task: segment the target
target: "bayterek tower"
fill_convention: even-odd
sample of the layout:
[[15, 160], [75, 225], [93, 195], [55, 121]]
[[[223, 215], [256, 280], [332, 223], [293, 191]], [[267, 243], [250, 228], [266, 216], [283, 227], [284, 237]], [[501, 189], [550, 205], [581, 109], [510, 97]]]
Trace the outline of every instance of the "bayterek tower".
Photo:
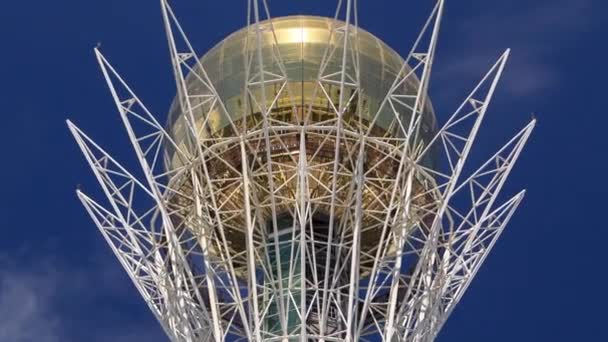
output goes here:
[[505, 51], [453, 113], [435, 113], [428, 90], [444, 3], [438, 0], [408, 55], [402, 57], [380, 39], [357, 25], [357, 0], [339, 0], [334, 17], [294, 16], [271, 18], [266, 0], [249, 0], [245, 9], [249, 25], [225, 38], [203, 55], [195, 51], [167, 0], [160, 1], [177, 88], [168, 116], [153, 114], [97, 48], [96, 55], [136, 157], [123, 165], [71, 122], [67, 123], [107, 197], [98, 202], [79, 190], [79, 198], [171, 341], [433, 341], [523, 198], [524, 191], [505, 201], [496, 199], [535, 125], [534, 119], [483, 164], [466, 164], [510, 52]]

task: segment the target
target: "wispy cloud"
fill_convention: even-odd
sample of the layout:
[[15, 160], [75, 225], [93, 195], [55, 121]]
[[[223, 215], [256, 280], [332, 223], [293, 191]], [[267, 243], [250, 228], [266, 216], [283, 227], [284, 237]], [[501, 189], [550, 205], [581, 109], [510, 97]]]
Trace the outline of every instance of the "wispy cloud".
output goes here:
[[436, 75], [443, 84], [452, 80], [477, 80], [506, 48], [512, 48], [513, 52], [508, 67], [508, 71], [503, 78], [501, 88], [513, 96], [533, 96], [559, 83], [563, 70], [554, 62], [553, 55], [561, 52], [568, 48], [574, 40], [584, 34], [586, 30], [596, 24], [593, 4], [594, 0], [543, 0], [539, 1], [517, 1], [501, 3], [493, 2], [478, 6], [470, 17], [458, 18], [458, 23], [443, 27], [455, 37], [456, 42], [451, 45], [448, 55], [437, 68]]
[[[0, 341], [23, 342], [79, 342], [85, 339], [90, 342], [103, 342], [107, 341], [120, 342], [138, 341], [159, 342], [168, 340], [160, 332], [150, 313], [149, 319], [129, 318], [129, 323], [123, 325], [104, 322], [104, 315], [108, 315], [108, 306], [111, 316], [120, 317], [129, 316], [119, 311], [130, 305], [139, 304], [139, 298], [135, 295], [118, 264], [105, 259], [99, 259], [91, 269], [86, 269], [46, 256], [37, 255], [37, 261], [33, 262], [23, 255], [0, 256]], [[105, 301], [106, 308], [104, 313], [97, 312], [100, 301]], [[113, 327], [107, 329], [108, 324]]]
[[22, 270], [13, 263], [5, 259], [0, 261], [0, 341], [27, 342], [41, 340], [49, 342], [64, 341], [60, 319], [53, 312], [54, 302], [58, 284], [59, 275], [51, 268], [41, 268], [34, 270]]

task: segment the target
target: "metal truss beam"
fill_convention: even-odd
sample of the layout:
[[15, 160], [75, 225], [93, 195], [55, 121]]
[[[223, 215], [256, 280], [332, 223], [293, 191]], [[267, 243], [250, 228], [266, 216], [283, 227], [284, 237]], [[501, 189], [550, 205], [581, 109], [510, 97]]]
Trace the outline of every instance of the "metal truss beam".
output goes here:
[[[222, 98], [167, 0], [160, 3], [177, 88], [176, 108], [182, 121], [163, 126], [98, 49], [94, 51], [136, 157], [135, 171], [128, 170], [69, 120], [68, 126], [103, 190], [107, 203], [103, 206], [78, 189], [78, 197], [156, 318], [172, 341], [361, 341], [370, 340], [423, 342], [434, 340], [524, 198], [525, 190], [497, 206], [501, 191], [534, 128], [534, 119], [474, 172], [466, 165], [511, 51], [503, 53], [457, 109], [431, 137], [425, 136], [425, 121], [432, 113], [428, 93], [445, 1], [438, 0], [408, 54], [372, 113], [366, 113], [357, 0], [338, 0], [334, 21], [328, 21], [329, 39], [307, 96], [327, 104], [327, 118], [321, 121], [313, 119], [318, 110], [311, 99], [295, 92], [296, 84], [289, 78], [267, 0], [248, 0], [244, 55], [244, 76], [237, 113], [228, 111], [230, 100]], [[213, 120], [225, 123], [220, 134]], [[380, 120], [389, 121], [386, 127], [378, 130]], [[376, 245], [369, 247], [370, 231]], [[435, 157], [441, 164], [427, 163]]]

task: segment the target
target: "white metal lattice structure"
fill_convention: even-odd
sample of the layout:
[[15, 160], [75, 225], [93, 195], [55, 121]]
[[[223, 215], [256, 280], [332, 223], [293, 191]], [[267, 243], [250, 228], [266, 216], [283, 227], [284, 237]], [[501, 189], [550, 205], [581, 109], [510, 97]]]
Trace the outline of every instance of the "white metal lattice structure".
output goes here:
[[[534, 127], [534, 119], [477, 170], [465, 176], [464, 167], [510, 52], [503, 54], [444, 125], [437, 128], [427, 92], [444, 3], [439, 0], [405, 61], [368, 33], [358, 28], [356, 0], [340, 0], [334, 19], [300, 17], [271, 20], [266, 0], [248, 0], [249, 26], [226, 39], [225, 47], [199, 59], [166, 0], [160, 1], [178, 90], [168, 126], [160, 123], [98, 50], [96, 55], [142, 169], [129, 171], [68, 120], [68, 125], [108, 199], [104, 206], [78, 190], [82, 203], [172, 341], [242, 340], [269, 341], [364, 341], [433, 341], [525, 195], [523, 191], [501, 205], [495, 201]], [[224, 71], [235, 54], [244, 62], [238, 72]], [[238, 50], [228, 50], [236, 42]], [[234, 88], [234, 78], [242, 84]]]

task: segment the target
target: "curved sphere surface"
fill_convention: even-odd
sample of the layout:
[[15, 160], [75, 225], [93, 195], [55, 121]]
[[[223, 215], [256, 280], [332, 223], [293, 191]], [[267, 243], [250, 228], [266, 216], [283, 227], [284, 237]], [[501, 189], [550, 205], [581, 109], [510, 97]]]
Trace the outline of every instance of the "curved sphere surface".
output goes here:
[[[323, 58], [327, 51], [334, 49], [333, 57], [326, 67], [325, 75], [340, 71], [343, 52], [342, 41], [334, 31], [346, 23], [331, 18], [311, 16], [290, 16], [271, 19], [275, 37], [270, 29], [264, 32], [262, 39], [264, 68], [269, 73], [266, 78], [282, 74], [275, 57], [280, 55], [288, 78], [291, 98], [286, 95], [278, 99], [278, 106], [290, 106], [292, 101], [304, 107], [311, 104], [327, 106], [328, 102], [317, 88], [316, 83]], [[360, 57], [359, 77], [363, 100], [361, 114], [369, 119], [378, 114], [375, 126], [383, 130], [389, 129], [394, 115], [387, 105], [379, 111], [381, 104], [403, 65], [404, 61], [402, 57], [381, 40], [365, 30], [350, 25], [350, 30], [357, 30], [358, 46]], [[255, 37], [246, 27], [233, 33], [216, 45], [200, 59], [201, 63], [223, 102], [230, 117], [235, 122], [243, 118], [244, 113], [248, 111], [243, 104], [243, 96], [247, 63], [246, 58], [247, 54], [255, 54]], [[184, 137], [185, 119], [184, 112], [176, 98], [171, 108], [168, 121], [169, 131], [179, 143]], [[430, 100], [426, 97], [421, 133], [422, 139], [427, 141], [431, 139], [436, 128], [436, 121]], [[210, 131], [216, 131], [226, 128], [229, 124], [227, 117], [216, 113], [209, 118]], [[186, 81], [191, 92], [196, 94], [200, 81], [195, 75], [201, 71], [196, 67]], [[408, 94], [416, 94], [418, 87], [418, 80], [414, 76], [403, 86]], [[338, 86], [334, 84], [327, 89], [330, 95], [337, 99]], [[195, 109], [195, 116], [207, 115], [205, 106]], [[411, 113], [406, 110], [402, 111], [402, 120], [405, 124]], [[257, 67], [255, 62], [249, 61], [253, 72]], [[276, 40], [278, 51], [272, 48]], [[408, 73], [412, 70], [407, 66], [404, 73]], [[316, 121], [321, 121], [325, 118], [321, 115]], [[428, 159], [427, 164], [433, 163]]]
[[[343, 234], [346, 240], [351, 239], [354, 219], [352, 190], [359, 150], [365, 160], [366, 188], [362, 195], [361, 232], [361, 268], [369, 270], [373, 263], [373, 252], [378, 246], [386, 217], [377, 214], [391, 205], [391, 191], [399, 164], [403, 132], [410, 120], [419, 83], [416, 77], [410, 77], [401, 84], [402, 106], [382, 104], [401, 71], [406, 74], [413, 71], [408, 67], [402, 70], [404, 61], [396, 52], [370, 33], [351, 25], [349, 33], [356, 29], [358, 60], [352, 48], [345, 51], [340, 31], [346, 23], [327, 18], [306, 16], [290, 16], [262, 22], [261, 49], [256, 45], [256, 33], [250, 26], [231, 34], [202, 57], [200, 62], [223, 103], [223, 107], [192, 96], [192, 110], [198, 131], [197, 143], [203, 146], [207, 174], [199, 181], [214, 188], [214, 195], [221, 208], [214, 217], [223, 223], [221, 228], [212, 222], [204, 223], [199, 229], [221, 230], [231, 245], [236, 271], [246, 277], [246, 261], [245, 257], [247, 226], [252, 224], [256, 241], [278, 240], [279, 232], [294, 229], [297, 207], [305, 205], [310, 207], [309, 225], [313, 241], [327, 241], [329, 234]], [[177, 143], [188, 148], [187, 117], [176, 98], [169, 114], [169, 132]], [[418, 141], [425, 144], [433, 137], [436, 124], [430, 100], [426, 97]], [[196, 64], [186, 79], [187, 94], [197, 94], [204, 88], [202, 71]], [[249, 201], [256, 204], [255, 222], [251, 222], [243, 205]], [[302, 192], [297, 173], [306, 170], [306, 198], [297, 195]], [[168, 169], [176, 169], [181, 164], [168, 148]], [[181, 187], [185, 194], [193, 188], [192, 179], [185, 179]], [[426, 186], [423, 180], [418, 180], [413, 191], [422, 192]], [[345, 85], [341, 88], [341, 71], [346, 59]], [[364, 130], [369, 141], [359, 148]], [[262, 81], [259, 52], [262, 56], [264, 87]], [[422, 162], [432, 167], [432, 156]], [[341, 106], [344, 110], [340, 120], [336, 114]], [[338, 129], [345, 135], [341, 139], [335, 136]], [[243, 135], [247, 140], [243, 147], [240, 142]], [[352, 77], [358, 74], [358, 86]], [[336, 251], [336, 261], [343, 257]], [[324, 272], [318, 268], [309, 272]], [[184, 217], [195, 215], [185, 212]], [[243, 185], [247, 179], [249, 187]]]

